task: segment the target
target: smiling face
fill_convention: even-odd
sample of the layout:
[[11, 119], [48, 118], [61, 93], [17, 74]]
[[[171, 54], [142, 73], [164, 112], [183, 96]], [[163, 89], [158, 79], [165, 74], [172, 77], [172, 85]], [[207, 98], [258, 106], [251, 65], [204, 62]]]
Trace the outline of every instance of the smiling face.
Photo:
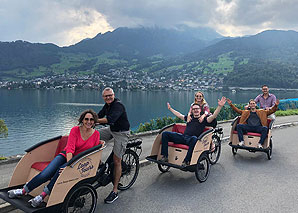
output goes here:
[[110, 104], [113, 102], [115, 98], [114, 93], [112, 89], [108, 89], [110, 90], [104, 90], [103, 94], [103, 98], [105, 102], [105, 103]]
[[93, 127], [94, 125], [94, 121], [95, 123], [93, 115], [91, 113], [87, 113], [84, 118], [83, 121], [83, 126], [88, 129]]
[[251, 110], [255, 110], [256, 108], [256, 102], [254, 100], [250, 100], [249, 105], [249, 106]]
[[268, 95], [269, 93], [269, 88], [267, 86], [263, 86], [262, 89], [262, 91], [264, 95]]
[[195, 95], [195, 102], [197, 103], [201, 103], [203, 101], [204, 97], [204, 96], [201, 92], [197, 92]]
[[200, 115], [200, 111], [201, 113], [200, 107], [197, 105], [193, 105], [192, 108], [192, 113], [195, 118], [198, 118]]

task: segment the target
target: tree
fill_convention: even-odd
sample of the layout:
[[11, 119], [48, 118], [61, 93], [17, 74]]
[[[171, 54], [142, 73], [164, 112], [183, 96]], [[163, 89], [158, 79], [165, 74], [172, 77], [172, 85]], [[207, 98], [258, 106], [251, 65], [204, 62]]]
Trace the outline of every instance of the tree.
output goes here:
[[8, 135], [8, 130], [6, 125], [3, 119], [2, 121], [0, 118], [0, 138], [5, 137], [9, 136]]

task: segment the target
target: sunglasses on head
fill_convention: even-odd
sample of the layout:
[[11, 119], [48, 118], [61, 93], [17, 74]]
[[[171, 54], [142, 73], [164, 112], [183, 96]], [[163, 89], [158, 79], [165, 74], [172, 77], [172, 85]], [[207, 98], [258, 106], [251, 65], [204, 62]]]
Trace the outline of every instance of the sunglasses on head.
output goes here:
[[94, 118], [84, 118], [85, 121], [94, 121]]
[[105, 98], [114, 96], [112, 95], [114, 94], [109, 94], [107, 95], [102, 96]]

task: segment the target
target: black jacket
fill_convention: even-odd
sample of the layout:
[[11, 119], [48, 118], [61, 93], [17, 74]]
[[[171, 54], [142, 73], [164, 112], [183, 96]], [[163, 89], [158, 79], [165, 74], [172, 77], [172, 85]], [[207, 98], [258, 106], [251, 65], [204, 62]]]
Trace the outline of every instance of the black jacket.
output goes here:
[[115, 98], [113, 102], [110, 105], [106, 104], [103, 107], [99, 112], [98, 114], [98, 118], [101, 118], [106, 117], [108, 121], [108, 125], [110, 125], [110, 126], [111, 131], [119, 132], [120, 131], [128, 131], [130, 127], [129, 121], [128, 120], [126, 111], [124, 106], [120, 101], [120, 100]]

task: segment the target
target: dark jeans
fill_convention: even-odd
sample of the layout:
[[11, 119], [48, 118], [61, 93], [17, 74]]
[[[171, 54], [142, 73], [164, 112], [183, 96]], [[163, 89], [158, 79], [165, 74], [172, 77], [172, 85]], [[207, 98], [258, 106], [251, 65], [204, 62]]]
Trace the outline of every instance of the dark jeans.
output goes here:
[[27, 193], [31, 191], [42, 184], [49, 180], [51, 180], [47, 186], [45, 187], [44, 192], [49, 195], [59, 175], [59, 172], [60, 168], [64, 168], [66, 163], [66, 158], [62, 155], [59, 154], [54, 158], [46, 168], [37, 175], [30, 181], [25, 185], [25, 189]]
[[180, 133], [172, 132], [167, 132], [167, 131], [162, 133], [162, 143], [161, 154], [166, 157], [168, 157], [168, 142], [172, 142], [176, 144], [183, 144], [189, 146], [189, 148], [186, 156], [184, 160], [186, 161], [190, 161], [191, 159], [193, 150], [197, 141], [197, 137], [196, 136], [192, 136], [184, 135]]
[[260, 133], [261, 135], [259, 143], [260, 143], [262, 146], [267, 136], [268, 131], [268, 127], [264, 126], [250, 126], [246, 124], [237, 124], [237, 129], [236, 129], [238, 133], [238, 137], [240, 142], [245, 140], [243, 138], [243, 133], [246, 132], [251, 132]]

